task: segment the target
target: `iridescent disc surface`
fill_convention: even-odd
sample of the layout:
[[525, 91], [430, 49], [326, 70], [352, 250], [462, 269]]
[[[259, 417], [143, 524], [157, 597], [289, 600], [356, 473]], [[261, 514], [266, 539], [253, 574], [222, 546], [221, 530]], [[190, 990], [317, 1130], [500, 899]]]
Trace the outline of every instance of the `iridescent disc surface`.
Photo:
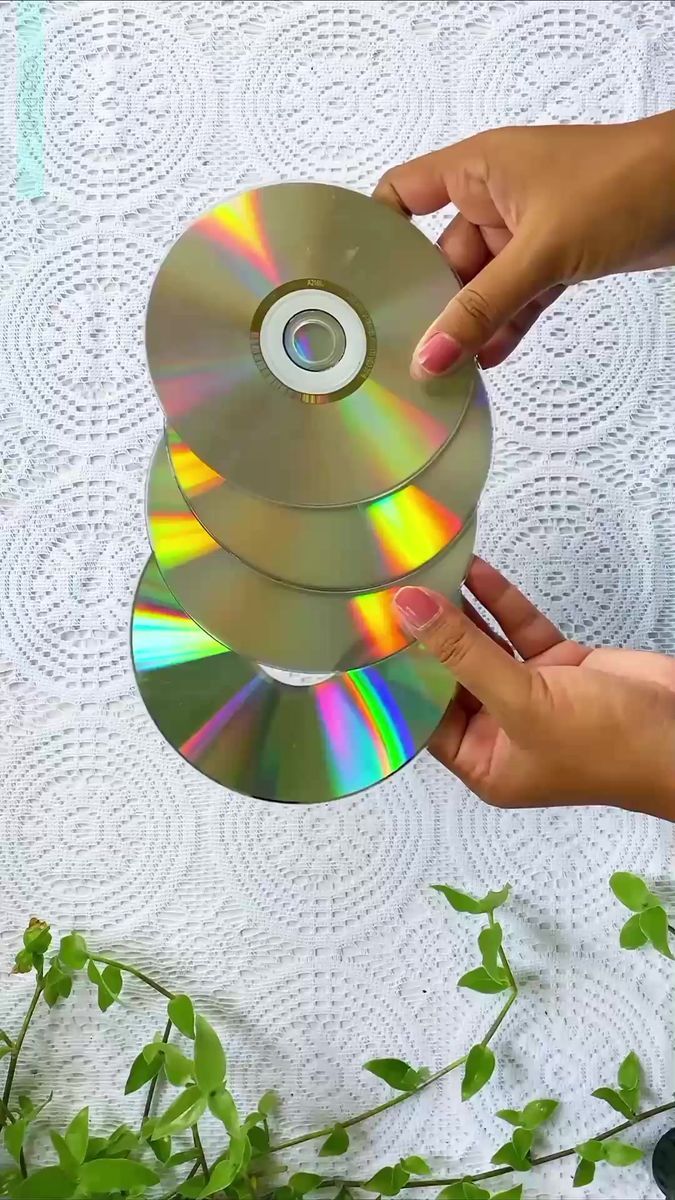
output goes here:
[[445, 378], [423, 383], [411, 380], [408, 367], [415, 344], [459, 287], [445, 259], [420, 231], [393, 210], [363, 195], [330, 185], [284, 183], [245, 193], [203, 215], [178, 239], [165, 258], [153, 285], [147, 313], [146, 342], [149, 370], [169, 424], [202, 462], [236, 486], [277, 503], [310, 506], [353, 504], [381, 496], [409, 481], [430, 462], [454, 432], [478, 383], [473, 363]]
[[282, 583], [258, 572], [218, 544], [201, 525], [185, 501], [173, 474], [163, 438], [155, 451], [148, 478], [147, 514], [150, 542], [162, 574], [181, 607], [212, 636], [251, 660], [289, 671], [322, 672], [346, 671], [382, 660], [410, 643], [393, 616], [390, 600], [403, 581], [426, 585], [451, 597], [457, 595], [472, 556], [476, 520], [470, 519], [461, 535], [427, 565], [384, 588], [361, 592], [341, 591], [313, 591]]
[[450, 673], [416, 645], [376, 665], [339, 675], [318, 684], [299, 687], [280, 682], [207, 635], [177, 604], [152, 557], [143, 572], [134, 602], [132, 620], [132, 655], [138, 686], [147, 709], [164, 737], [192, 765], [227, 788], [262, 799], [295, 803], [315, 803], [346, 796], [377, 783], [402, 767], [426, 744], [454, 693], [455, 685]]
[[491, 424], [486, 395], [480, 386], [452, 440], [412, 482], [383, 497], [354, 506], [307, 508], [274, 504], [233, 486], [201, 461], [170, 428], [166, 432], [166, 441], [176, 482], [194, 513], [213, 538], [262, 573], [310, 589], [353, 590], [376, 587], [425, 565], [461, 533], [472, 514], [490, 468]]

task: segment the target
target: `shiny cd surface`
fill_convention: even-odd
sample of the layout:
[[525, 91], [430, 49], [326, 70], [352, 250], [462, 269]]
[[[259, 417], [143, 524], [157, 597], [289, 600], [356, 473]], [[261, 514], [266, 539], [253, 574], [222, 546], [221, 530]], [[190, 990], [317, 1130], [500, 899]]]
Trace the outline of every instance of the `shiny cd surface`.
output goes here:
[[153, 283], [146, 320], [146, 348], [150, 373], [169, 425], [202, 462], [236, 486], [269, 500], [287, 505], [336, 506], [376, 498], [413, 479], [451, 438], [479, 382], [473, 362], [447, 377], [420, 383], [409, 378], [410, 359], [416, 343], [459, 287], [441, 252], [402, 215], [364, 195], [331, 185], [282, 183], [245, 193], [209, 211], [191, 225], [168, 252]]
[[491, 447], [490, 413], [485, 394], [480, 386], [451, 442], [411, 483], [383, 497], [354, 506], [307, 508], [274, 504], [235, 487], [201, 461], [170, 428], [165, 439], [177, 483], [199, 521], [217, 541], [262, 573], [307, 589], [353, 590], [376, 587], [415, 570], [428, 562], [460, 534], [472, 514], [489, 470]]
[[381, 660], [411, 643], [394, 618], [390, 600], [403, 581], [426, 585], [451, 597], [457, 595], [472, 556], [476, 521], [470, 519], [461, 535], [427, 565], [384, 588], [360, 592], [307, 590], [275, 580], [253, 569], [217, 543], [201, 525], [185, 501], [173, 474], [163, 438], [155, 451], [148, 478], [146, 506], [150, 542], [160, 570], [181, 607], [212, 636], [253, 661], [290, 671], [321, 672], [346, 671]]
[[235, 791], [262, 799], [295, 803], [316, 803], [349, 795], [385, 779], [409, 761], [424, 746], [438, 724], [456, 688], [452, 675], [417, 644], [377, 665], [339, 675], [305, 687], [278, 681], [210, 637], [180, 608], [151, 557], [141, 577], [133, 607], [131, 638], [133, 663], [141, 696], [159, 731], [186, 760], [210, 778]]

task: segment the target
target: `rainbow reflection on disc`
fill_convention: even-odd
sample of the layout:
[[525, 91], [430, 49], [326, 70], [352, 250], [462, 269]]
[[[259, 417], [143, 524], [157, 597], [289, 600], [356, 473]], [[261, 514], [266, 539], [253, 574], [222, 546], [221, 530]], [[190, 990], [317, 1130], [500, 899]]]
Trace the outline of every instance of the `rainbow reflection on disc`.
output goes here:
[[144, 569], [134, 600], [131, 633], [132, 658], [139, 690], [149, 713], [163, 736], [185, 759], [211, 779], [232, 790], [259, 799], [291, 803], [318, 803], [350, 795], [384, 780], [409, 762], [427, 743], [455, 692], [455, 682], [448, 671], [416, 644], [380, 663], [334, 676], [317, 684], [294, 686], [275, 679], [210, 636], [177, 604], [152, 557]]
[[[275, 503], [311, 507], [355, 504], [381, 496], [413, 480], [448, 443], [463, 418], [476, 386], [477, 370], [472, 361], [446, 376], [419, 382], [410, 378], [410, 360], [418, 340], [460, 288], [449, 265], [436, 246], [398, 212], [364, 195], [330, 184], [280, 183], [238, 195], [197, 218], [171, 247], [153, 283], [147, 312], [146, 345], [149, 372], [168, 423], [204, 464], [239, 488]], [[327, 336], [334, 353], [318, 350], [312, 364], [307, 359], [317, 332]]]
[[485, 392], [478, 377], [472, 400], [450, 443], [413, 481], [384, 496], [352, 506], [311, 508], [273, 504], [238, 488], [205, 464], [170, 427], [166, 431], [166, 442], [176, 482], [196, 518], [217, 542], [261, 573], [302, 588], [349, 591], [377, 587], [418, 569], [444, 550], [451, 541], [460, 535], [475, 510], [476, 498], [488, 474], [491, 450], [491, 418]]
[[425, 586], [452, 598], [457, 596], [472, 558], [476, 524], [475, 517], [471, 517], [459, 536], [422, 568], [390, 582], [388, 586], [365, 591], [309, 590], [274, 579], [252, 568], [214, 540], [201, 525], [185, 501], [172, 472], [165, 442], [159, 441], [148, 475], [146, 510], [150, 543], [161, 573], [180, 605], [213, 637], [253, 661], [288, 671], [317, 673], [344, 672], [375, 663], [404, 648], [411, 641], [398, 624], [391, 605], [396, 591], [403, 582]]

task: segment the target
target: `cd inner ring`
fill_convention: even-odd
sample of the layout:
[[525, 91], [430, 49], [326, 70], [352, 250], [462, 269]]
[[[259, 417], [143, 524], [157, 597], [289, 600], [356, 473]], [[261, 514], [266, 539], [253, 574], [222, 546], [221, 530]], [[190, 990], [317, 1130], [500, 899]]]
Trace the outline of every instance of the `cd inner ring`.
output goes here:
[[301, 311], [289, 320], [283, 334], [283, 345], [288, 356], [298, 367], [311, 371], [320, 371], [336, 365], [343, 357], [346, 347], [346, 339], [344, 330], [338, 320], [329, 313], [315, 309]]
[[262, 373], [279, 387], [284, 387], [305, 403], [321, 404], [334, 402], [350, 394], [368, 378], [375, 360], [376, 340], [372, 319], [356, 298], [324, 280], [298, 280], [274, 290], [259, 305], [251, 325], [251, 347], [254, 360]]

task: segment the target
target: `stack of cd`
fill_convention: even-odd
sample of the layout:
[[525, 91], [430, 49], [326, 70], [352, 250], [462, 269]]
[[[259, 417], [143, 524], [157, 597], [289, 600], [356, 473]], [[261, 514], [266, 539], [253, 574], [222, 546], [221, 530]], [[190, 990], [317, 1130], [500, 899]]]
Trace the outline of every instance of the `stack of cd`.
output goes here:
[[[132, 652], [138, 687], [162, 735], [193, 765], [228, 788], [264, 799], [302, 803], [328, 800], [367, 788], [402, 767], [426, 744], [454, 692], [451, 674], [403, 633], [392, 612], [392, 596], [405, 583], [421, 584], [456, 598], [472, 555], [476, 505], [489, 468], [491, 439], [489, 411], [477, 369], [471, 363], [443, 380], [415, 382], [408, 371], [413, 347], [458, 286], [439, 250], [402, 216], [362, 195], [327, 185], [279, 184], [242, 195], [197, 219], [171, 248], [154, 281], [147, 314], [146, 341], [150, 373], [167, 422], [149, 471], [146, 513], [152, 554], [139, 583], [132, 614]], [[324, 676], [299, 685], [283, 678], [283, 672]]]

